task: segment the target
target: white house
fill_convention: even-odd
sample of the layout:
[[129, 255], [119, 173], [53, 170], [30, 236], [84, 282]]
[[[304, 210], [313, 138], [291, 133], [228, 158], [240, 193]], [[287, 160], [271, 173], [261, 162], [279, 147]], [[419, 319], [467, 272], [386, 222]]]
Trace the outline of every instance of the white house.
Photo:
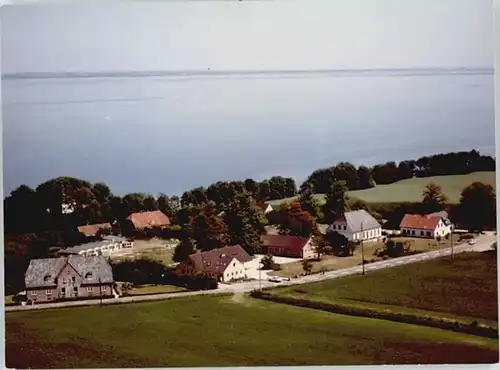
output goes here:
[[400, 224], [400, 228], [403, 235], [427, 238], [432, 238], [443, 237], [451, 233], [453, 226], [448, 222], [438, 215], [433, 216], [429, 215], [406, 214], [403, 218]]
[[342, 216], [338, 218], [335, 222], [328, 227], [327, 232], [337, 232], [345, 237], [350, 241], [378, 241], [382, 236], [382, 229], [380, 223], [371, 215], [365, 210], [359, 210], [347, 212]]
[[235, 245], [216, 249], [209, 251], [191, 254], [186, 260], [177, 265], [176, 272], [179, 275], [191, 275], [197, 273], [201, 273], [214, 278], [220, 282], [227, 282], [233, 280], [241, 279], [246, 277], [246, 264], [253, 259], [240, 245]]

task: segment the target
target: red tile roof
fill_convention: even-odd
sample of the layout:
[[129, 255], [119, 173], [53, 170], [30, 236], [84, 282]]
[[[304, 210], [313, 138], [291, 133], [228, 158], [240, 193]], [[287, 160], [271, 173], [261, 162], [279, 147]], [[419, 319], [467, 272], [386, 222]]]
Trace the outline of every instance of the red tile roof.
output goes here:
[[244, 263], [253, 259], [240, 245], [235, 245], [216, 249], [210, 251], [194, 253], [189, 256], [189, 259], [197, 271], [208, 273], [222, 274], [233, 259], [236, 258], [239, 262]]
[[262, 247], [267, 248], [282, 248], [299, 253], [303, 251], [304, 246], [308, 243], [309, 239], [310, 238], [302, 237], [284, 235], [269, 234], [265, 235], [261, 235], [261, 241]]
[[94, 224], [88, 225], [78, 226], [78, 231], [86, 236], [95, 236], [100, 229], [110, 230], [112, 227], [110, 223], [101, 223], [99, 224]]
[[400, 228], [420, 229], [425, 230], [435, 230], [438, 224], [442, 217], [436, 216], [425, 216], [413, 214], [406, 214], [402, 220], [400, 224]]
[[160, 211], [150, 211], [146, 212], [132, 213], [126, 219], [130, 220], [136, 229], [141, 229], [159, 226], [166, 226], [170, 225], [170, 221], [168, 217]]

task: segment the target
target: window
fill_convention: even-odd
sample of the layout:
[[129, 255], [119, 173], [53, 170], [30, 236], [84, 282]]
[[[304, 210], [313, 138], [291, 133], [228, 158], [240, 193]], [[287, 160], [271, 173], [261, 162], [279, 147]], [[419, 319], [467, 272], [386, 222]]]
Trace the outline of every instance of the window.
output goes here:
[[36, 291], [32, 291], [31, 294], [32, 296], [36, 296], [37, 295]]
[[413, 235], [415, 235], [415, 231], [413, 229], [411, 233]]
[[102, 286], [101, 289], [102, 291], [106, 291], [107, 287], [106, 286]]
[[64, 287], [61, 288], [61, 293], [64, 294], [66, 293], [66, 288]]
[[49, 275], [45, 275], [44, 278], [44, 282], [48, 282], [50, 280], [51, 276]]
[[66, 280], [64, 277], [62, 280], [63, 285], [64, 284], [66, 284]]
[[76, 281], [76, 277], [73, 276], [71, 279], [73, 283], [74, 282]]
[[73, 290], [76, 294], [78, 292], [78, 288], [76, 287], [74, 287]]
[[431, 236], [431, 233], [429, 232], [427, 232], [427, 236]]
[[423, 236], [424, 236], [424, 231], [421, 231], [420, 235]]
[[233, 267], [235, 267], [235, 263], [233, 263]]
[[346, 226], [344, 224], [343, 229], [346, 230]]
[[47, 289], [45, 293], [48, 295], [52, 294], [51, 293], [51, 290]]
[[92, 279], [93, 275], [92, 272], [87, 272], [85, 275], [85, 279]]
[[92, 291], [92, 287], [87, 287], [87, 292], [91, 292]]

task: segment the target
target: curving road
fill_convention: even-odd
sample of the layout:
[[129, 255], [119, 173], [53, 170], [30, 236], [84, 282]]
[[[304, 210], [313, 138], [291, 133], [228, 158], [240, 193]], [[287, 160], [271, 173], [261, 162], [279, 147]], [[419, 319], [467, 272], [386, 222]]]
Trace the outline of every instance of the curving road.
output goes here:
[[[267, 281], [254, 281], [231, 284], [220, 284], [218, 290], [172, 293], [140, 296], [130, 296], [103, 300], [102, 304], [105, 305], [147, 301], [162, 300], [179, 297], [184, 297], [200, 295], [207, 295], [250, 292], [255, 289], [277, 286], [281, 286], [303, 284], [338, 278], [345, 276], [358, 274], [362, 272], [362, 266], [354, 267], [305, 276], [278, 284]], [[446, 248], [435, 251], [385, 260], [368, 264], [365, 265], [365, 272], [428, 260], [451, 255], [451, 248]], [[5, 307], [5, 311], [17, 311], [82, 306], [97, 305], [101, 304], [100, 300], [90, 300], [86, 301], [63, 302], [42, 304], [31, 306], [11, 306]], [[465, 243], [454, 246], [454, 254], [470, 251], [482, 251], [491, 250], [492, 243], [497, 240], [493, 232], [478, 236], [474, 245], [469, 245]]]

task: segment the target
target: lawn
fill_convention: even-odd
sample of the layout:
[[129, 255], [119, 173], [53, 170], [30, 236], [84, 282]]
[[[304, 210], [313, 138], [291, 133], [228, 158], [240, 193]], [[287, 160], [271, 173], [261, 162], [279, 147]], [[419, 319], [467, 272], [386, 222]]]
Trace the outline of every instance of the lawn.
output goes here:
[[345, 316], [258, 300], [245, 296], [207, 296], [175, 299], [166, 301], [95, 307], [85, 307], [40, 311], [6, 312], [6, 367], [63, 368], [155, 367], [178, 366], [337, 365], [428, 363], [490, 363], [498, 361], [498, 341], [436, 329], [367, 318]]
[[160, 285], [147, 284], [143, 285], [140, 285], [133, 288], [126, 294], [134, 296], [140, 295], [159, 294], [168, 293], [181, 292], [186, 290], [181, 287], [170, 285]]
[[497, 274], [496, 252], [485, 252], [481, 253], [463, 253], [455, 256], [454, 261], [448, 257], [369, 272], [366, 276], [358, 275], [293, 287], [277, 288], [272, 291], [275, 293], [290, 296], [310, 299], [323, 302], [390, 310], [394, 312], [428, 314], [432, 316], [460, 319], [470, 322], [474, 320], [488, 325], [497, 326], [498, 317]]
[[[441, 176], [422, 178], [416, 178], [404, 180], [388, 185], [378, 185], [374, 188], [361, 190], [351, 191], [348, 192], [348, 197], [362, 200], [368, 203], [388, 203], [419, 202], [422, 200], [422, 194], [426, 185], [432, 181], [440, 185], [451, 203], [458, 203], [460, 199], [460, 194], [465, 187], [476, 181], [485, 183], [496, 187], [496, 177], [495, 172], [477, 172], [465, 175], [459, 175]], [[287, 201], [290, 201], [295, 198], [285, 198], [287, 199], [275, 200], [268, 202], [272, 205], [277, 205]], [[324, 201], [324, 197], [321, 193], [315, 196], [322, 204]]]
[[135, 240], [133, 248], [129, 250], [122, 250], [132, 255], [116, 255], [111, 258], [116, 261], [129, 259], [146, 258], [157, 261], [167, 266], [173, 263], [172, 258], [175, 247], [170, 240], [155, 238], [145, 240]]
[[[339, 257], [327, 255], [322, 257], [320, 261], [312, 261], [312, 272], [317, 273], [322, 271], [326, 271], [342, 269], [352, 267], [360, 264], [362, 260], [361, 248], [359, 246], [351, 257]], [[391, 237], [396, 242], [401, 241], [412, 240], [411, 250], [422, 252], [427, 252], [439, 249], [451, 247], [450, 241], [444, 238], [439, 241], [430, 239], [398, 237]], [[281, 270], [269, 273], [273, 275], [284, 277], [292, 277], [304, 273], [301, 260], [281, 265]], [[384, 244], [382, 241], [373, 243], [365, 243], [363, 248], [365, 261], [378, 261], [383, 259], [374, 255], [375, 250], [383, 248]], [[459, 235], [455, 234], [453, 235], [454, 245], [458, 245]]]

